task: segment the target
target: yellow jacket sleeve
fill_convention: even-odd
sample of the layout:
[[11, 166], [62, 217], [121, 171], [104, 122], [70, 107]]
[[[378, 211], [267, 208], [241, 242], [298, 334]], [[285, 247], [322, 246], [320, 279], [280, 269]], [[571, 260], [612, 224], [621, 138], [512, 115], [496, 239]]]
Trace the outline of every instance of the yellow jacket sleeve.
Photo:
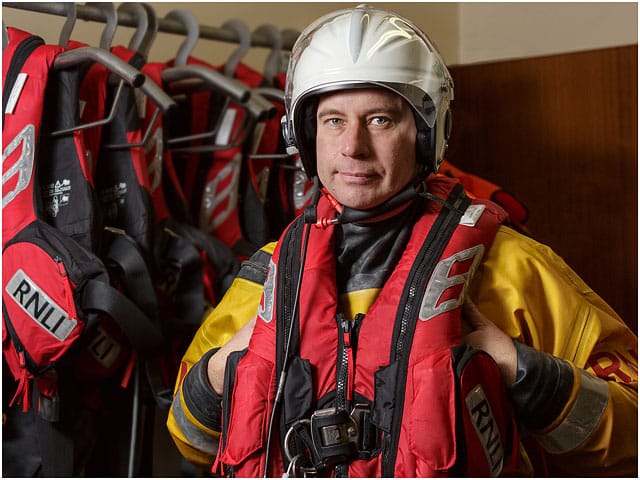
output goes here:
[[545, 450], [550, 474], [587, 476], [637, 476], [637, 338], [611, 308], [578, 277], [562, 259], [545, 246], [507, 228], [501, 228], [472, 282], [469, 294], [482, 312], [511, 337], [524, 344], [570, 362], [574, 372], [573, 385], [569, 400], [555, 420], [543, 429], [532, 433]]
[[[257, 314], [258, 306], [261, 297], [269, 259], [275, 247], [275, 242], [265, 246], [244, 263], [229, 289], [215, 308], [206, 314], [202, 324], [196, 333], [182, 360], [174, 391], [174, 397], [167, 420], [168, 430], [180, 452], [191, 463], [204, 467], [211, 467], [217, 451], [219, 433], [208, 423], [207, 406], [198, 405], [204, 401], [215, 402], [216, 398], [206, 379], [200, 380], [200, 384], [207, 383], [206, 387], [201, 387], [196, 395], [184, 389], [192, 388], [199, 381], [197, 377], [191, 382], [184, 382], [186, 377], [201, 360], [205, 363], [211, 351], [227, 343], [241, 327]], [[207, 365], [199, 365], [204, 373]], [[188, 401], [195, 396], [194, 402]]]

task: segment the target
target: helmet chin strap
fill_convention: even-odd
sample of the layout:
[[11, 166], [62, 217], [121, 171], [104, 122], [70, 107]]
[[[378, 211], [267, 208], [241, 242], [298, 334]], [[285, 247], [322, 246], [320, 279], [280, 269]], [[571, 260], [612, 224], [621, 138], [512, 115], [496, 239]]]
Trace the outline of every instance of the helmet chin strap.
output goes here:
[[[305, 223], [309, 223], [314, 224], [319, 227], [326, 227], [330, 225], [362, 222], [366, 220], [371, 220], [389, 213], [410, 201], [422, 195], [425, 188], [423, 181], [412, 183], [381, 204], [373, 208], [364, 210], [351, 208], [340, 204], [325, 188], [320, 186], [320, 181], [316, 175], [313, 179], [315, 191], [314, 197], [310, 205], [305, 208]], [[334, 218], [318, 218], [317, 213], [317, 207], [320, 195], [324, 195], [334, 208], [337, 214]]]

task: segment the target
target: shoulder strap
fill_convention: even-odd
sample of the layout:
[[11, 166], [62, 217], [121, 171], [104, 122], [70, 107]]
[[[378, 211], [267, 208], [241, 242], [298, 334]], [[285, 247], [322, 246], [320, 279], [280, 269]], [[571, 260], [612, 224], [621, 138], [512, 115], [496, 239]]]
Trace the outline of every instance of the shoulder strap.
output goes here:
[[[280, 256], [278, 262], [278, 275], [276, 297], [277, 312], [276, 343], [276, 372], [280, 372], [285, 362], [285, 347], [288, 341], [286, 333], [291, 331], [293, 336], [290, 342], [289, 356], [293, 357], [299, 354], [300, 341], [299, 336], [299, 310], [295, 312], [291, 311], [295, 301], [296, 287], [299, 282], [300, 270], [300, 256], [302, 249], [302, 245], [304, 226], [304, 219], [301, 215], [291, 225], [279, 242], [280, 246]], [[291, 322], [296, 322], [292, 329]]]
[[[296, 291], [300, 276], [300, 258], [304, 233], [304, 216], [300, 215], [289, 227], [279, 241], [280, 250], [276, 283], [278, 287], [275, 293], [277, 310], [276, 317], [276, 363], [275, 368], [277, 385], [286, 380], [286, 372], [283, 372], [283, 368], [288, 359], [293, 358], [299, 355], [300, 343], [299, 320], [299, 309], [292, 311], [294, 307]], [[272, 413], [273, 420], [278, 421], [280, 436], [280, 444], [284, 445], [286, 429], [285, 409], [276, 404], [273, 409], [280, 408]], [[292, 338], [288, 339], [289, 332], [291, 332]], [[290, 341], [288, 352], [286, 345]]]

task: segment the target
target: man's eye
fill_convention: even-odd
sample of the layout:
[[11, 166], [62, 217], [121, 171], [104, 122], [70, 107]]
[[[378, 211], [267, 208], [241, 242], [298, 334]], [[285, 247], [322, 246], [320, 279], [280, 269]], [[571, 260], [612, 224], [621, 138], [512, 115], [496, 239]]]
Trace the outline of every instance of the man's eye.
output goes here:
[[371, 124], [374, 125], [379, 125], [377, 126], [385, 125], [389, 123], [389, 119], [386, 117], [373, 117], [370, 121]]
[[339, 118], [330, 118], [327, 120], [327, 124], [331, 126], [338, 126], [342, 124], [343, 123], [341, 119]]

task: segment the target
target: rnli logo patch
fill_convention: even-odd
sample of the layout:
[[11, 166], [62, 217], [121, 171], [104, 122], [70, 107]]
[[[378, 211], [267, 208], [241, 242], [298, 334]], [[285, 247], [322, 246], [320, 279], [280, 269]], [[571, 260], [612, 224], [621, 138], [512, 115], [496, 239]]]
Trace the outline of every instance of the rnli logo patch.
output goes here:
[[64, 341], [67, 338], [77, 325], [77, 320], [69, 317], [64, 309], [57, 304], [31, 279], [26, 274], [23, 270], [18, 269], [6, 286], [5, 290], [27, 314], [30, 318], [48, 333], [60, 341]]
[[482, 386], [478, 384], [465, 398], [465, 402], [473, 425], [484, 450], [488, 463], [491, 474], [494, 477], [498, 476], [502, 470], [503, 464], [504, 452], [497, 424], [494, 417], [488, 400]]

